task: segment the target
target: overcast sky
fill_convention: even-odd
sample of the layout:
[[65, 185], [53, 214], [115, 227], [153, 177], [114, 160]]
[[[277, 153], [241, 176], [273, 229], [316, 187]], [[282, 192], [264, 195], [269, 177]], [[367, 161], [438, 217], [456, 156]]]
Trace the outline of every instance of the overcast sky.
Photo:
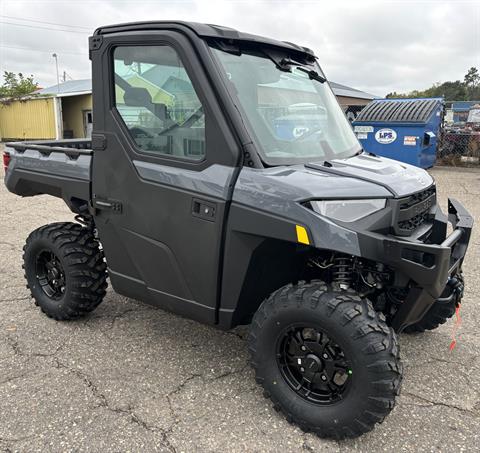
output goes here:
[[34, 75], [42, 87], [56, 84], [55, 65], [52, 53], [58, 53], [60, 72], [66, 71], [72, 79], [90, 78], [87, 41], [89, 35], [97, 26], [129, 21], [177, 19], [226, 25], [244, 31], [294, 42], [313, 49], [329, 79], [382, 96], [391, 91], [399, 92], [428, 88], [433, 82], [461, 79], [471, 65], [480, 68], [480, 1], [371, 1], [367, 0], [305, 1], [218, 1], [212, 0], [178, 1], [69, 0], [43, 1], [0, 0], [0, 69]]

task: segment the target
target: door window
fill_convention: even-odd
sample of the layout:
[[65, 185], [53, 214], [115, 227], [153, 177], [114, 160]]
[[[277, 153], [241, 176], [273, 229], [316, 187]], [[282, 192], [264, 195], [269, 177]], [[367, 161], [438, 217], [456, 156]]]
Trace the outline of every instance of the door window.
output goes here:
[[137, 147], [147, 152], [202, 161], [205, 155], [205, 120], [204, 109], [197, 95], [190, 79], [176, 51], [168, 45], [156, 46], [128, 46], [114, 48], [114, 63], [115, 105]]

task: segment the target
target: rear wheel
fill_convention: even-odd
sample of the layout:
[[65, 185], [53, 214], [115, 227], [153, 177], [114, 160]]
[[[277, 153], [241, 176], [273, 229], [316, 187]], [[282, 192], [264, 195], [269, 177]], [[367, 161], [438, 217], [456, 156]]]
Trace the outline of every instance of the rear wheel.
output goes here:
[[273, 293], [260, 307], [253, 319], [249, 339], [249, 348], [257, 382], [263, 386], [265, 396], [271, 399], [276, 409], [282, 411], [288, 420], [297, 424], [305, 431], [313, 431], [320, 436], [340, 439], [348, 437], [355, 437], [371, 430], [377, 422], [381, 422], [394, 406], [395, 398], [399, 391], [402, 375], [402, 369], [395, 332], [386, 325], [383, 315], [376, 313], [370, 302], [351, 292], [333, 290], [320, 281], [286, 286]]
[[25, 274], [27, 285], [35, 302], [47, 316], [59, 320], [68, 320], [80, 317], [94, 310], [102, 300], [106, 292], [107, 285], [106, 278], [106, 265], [103, 254], [98, 242], [90, 230], [75, 223], [54, 223], [39, 228], [31, 233], [27, 239], [23, 254]]

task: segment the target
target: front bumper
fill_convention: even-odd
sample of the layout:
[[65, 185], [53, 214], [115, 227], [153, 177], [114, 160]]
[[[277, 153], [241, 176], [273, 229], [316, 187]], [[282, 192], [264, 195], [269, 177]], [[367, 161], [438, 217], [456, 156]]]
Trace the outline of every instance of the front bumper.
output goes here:
[[[438, 207], [428, 244], [416, 239], [412, 241], [370, 233], [359, 234], [359, 241], [363, 256], [385, 263], [408, 278], [413, 283], [406, 299], [402, 304], [392, 320], [392, 326], [396, 332], [400, 332], [406, 327], [419, 321], [425, 314], [434, 302], [442, 295], [450, 278], [460, 271], [469, 243], [473, 223], [473, 219], [466, 209], [456, 199], [448, 199], [448, 220]], [[452, 224], [453, 230], [447, 238], [447, 221]]]

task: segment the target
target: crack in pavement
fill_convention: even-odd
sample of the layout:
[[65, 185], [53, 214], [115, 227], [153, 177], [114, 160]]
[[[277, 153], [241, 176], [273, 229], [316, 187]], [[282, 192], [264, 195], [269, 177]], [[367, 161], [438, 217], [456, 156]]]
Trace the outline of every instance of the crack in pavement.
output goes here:
[[136, 424], [149, 432], [159, 433], [166, 448], [168, 448], [171, 452], [176, 453], [176, 449], [171, 443], [165, 430], [155, 425], [149, 424], [138, 415], [135, 412], [134, 406], [128, 405], [125, 409], [123, 408], [112, 406], [106, 395], [101, 392], [91, 378], [83, 371], [69, 367], [69, 366], [58, 359], [59, 358], [54, 356], [55, 366], [66, 370], [81, 380], [84, 384], [91, 392], [94, 397], [98, 400], [99, 404], [94, 409], [101, 407], [106, 409], [111, 412], [123, 416], [127, 416], [131, 422]]
[[136, 312], [139, 310], [136, 308], [127, 308], [129, 309], [125, 309], [123, 312], [115, 314], [114, 315], [109, 318], [111, 318], [110, 327], [108, 327], [108, 330], [112, 330], [114, 327], [117, 321], [117, 320], [122, 319], [126, 315], [132, 312]]
[[14, 451], [13, 447], [10, 445], [12, 444], [24, 441], [36, 437], [36, 435], [32, 434], [33, 435], [24, 436], [20, 437], [10, 438], [0, 436], [0, 442], [2, 442], [7, 445], [3, 451], [10, 453]]
[[[204, 375], [200, 374], [193, 374], [184, 379], [177, 387], [165, 395], [173, 421], [171, 425], [164, 433], [171, 434], [180, 421], [179, 417], [176, 410], [174, 409], [171, 397], [180, 394], [184, 390], [188, 383], [196, 379], [200, 379], [204, 384], [214, 382], [220, 379], [236, 374], [240, 374], [249, 366], [246, 364], [239, 369], [233, 370], [223, 373], [210, 379], [205, 379]], [[207, 412], [191, 420], [191, 422], [198, 421], [207, 415]]]
[[402, 391], [402, 395], [405, 396], [422, 401], [423, 402], [428, 403], [428, 406], [405, 402], [404, 404], [416, 405], [414, 406], [419, 407], [425, 407], [440, 406], [445, 407], [463, 412], [468, 414], [479, 419], [480, 415], [476, 412], [453, 404], [431, 400], [425, 397], [416, 394], [411, 392]]
[[22, 378], [30, 375], [35, 373], [37, 371], [35, 370], [29, 370], [31, 371], [24, 372], [18, 375], [12, 376], [3, 380], [4, 381], [0, 381], [0, 385], [3, 385]]
[[30, 357], [55, 357], [62, 349], [65, 346], [66, 340], [59, 345], [54, 351], [49, 353], [33, 352], [28, 354], [23, 352], [18, 344], [18, 340], [13, 338], [9, 334], [5, 337], [7, 342], [13, 350], [15, 356]]
[[174, 395], [178, 395], [186, 386], [189, 382], [197, 378], [203, 379], [202, 374], [194, 374], [189, 376], [174, 389], [165, 395], [173, 421], [172, 425], [165, 432], [171, 433], [176, 425], [178, 424], [179, 420], [176, 412], [173, 406], [171, 398]]
[[110, 321], [108, 327], [105, 326], [107, 330], [112, 330], [118, 320], [124, 317], [128, 314], [132, 312], [137, 312], [135, 313], [152, 310], [148, 306], [146, 307], [140, 307], [128, 308], [123, 311], [119, 313], [109, 314], [98, 316], [91, 316], [86, 319], [83, 323], [84, 326], [88, 326], [91, 321], [104, 319]]
[[246, 370], [249, 366], [248, 362], [239, 369], [227, 371], [223, 373], [206, 380], [208, 382], [212, 382], [234, 374], [240, 374]]
[[430, 358], [433, 359], [424, 363], [431, 363], [432, 361], [436, 361], [455, 365], [459, 365], [467, 367], [468, 366], [478, 358], [478, 354], [473, 356], [468, 359], [470, 363], [466, 363], [459, 361], [450, 360], [433, 356]]
[[458, 367], [467, 368], [478, 359], [478, 355], [473, 355], [475, 356], [469, 358], [469, 363], [467, 364], [460, 361], [455, 361], [437, 357], [433, 356], [428, 360], [424, 362], [417, 364], [417, 366], [422, 366], [429, 365], [436, 362], [451, 364], [456, 366], [455, 372], [460, 375], [463, 376], [470, 389], [474, 391], [477, 396], [476, 401], [478, 400], [480, 394], [478, 390], [476, 390], [475, 386], [470, 373]]

